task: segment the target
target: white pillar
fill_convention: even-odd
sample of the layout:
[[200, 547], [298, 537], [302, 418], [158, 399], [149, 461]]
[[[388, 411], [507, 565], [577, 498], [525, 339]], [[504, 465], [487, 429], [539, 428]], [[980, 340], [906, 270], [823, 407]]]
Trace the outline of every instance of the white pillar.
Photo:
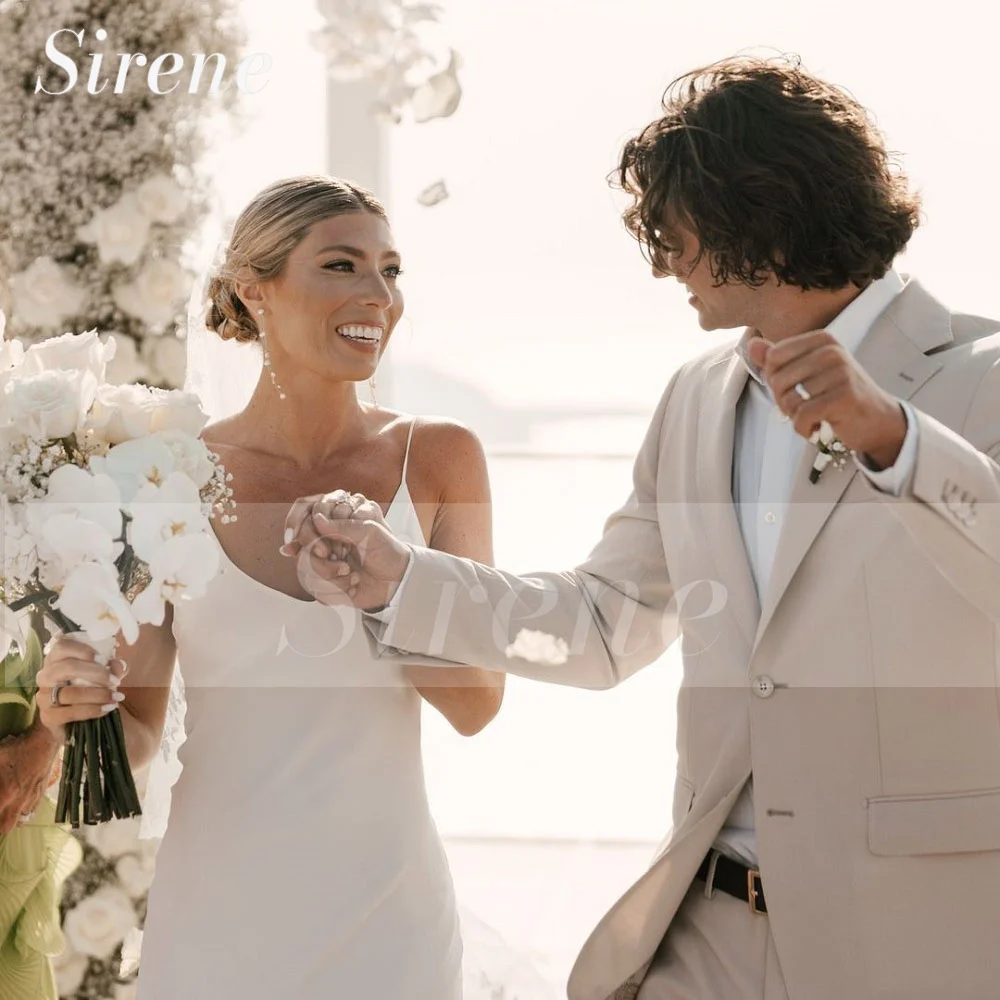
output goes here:
[[[326, 92], [327, 172], [336, 177], [353, 182], [374, 192], [386, 207], [391, 219], [392, 211], [389, 187], [388, 154], [388, 126], [377, 121], [371, 111], [376, 99], [376, 87], [366, 82], [344, 82], [328, 79]], [[390, 351], [380, 363], [376, 379], [378, 402], [382, 405], [393, 406], [393, 374]], [[367, 384], [359, 387], [359, 398], [367, 400]]]

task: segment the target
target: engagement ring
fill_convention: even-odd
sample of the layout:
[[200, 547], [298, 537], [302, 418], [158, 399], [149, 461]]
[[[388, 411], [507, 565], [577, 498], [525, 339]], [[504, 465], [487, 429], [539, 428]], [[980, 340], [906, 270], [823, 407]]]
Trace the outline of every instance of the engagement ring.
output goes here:
[[50, 699], [51, 705], [54, 707], [61, 707], [60, 697], [60, 693], [63, 688], [69, 686], [70, 682], [65, 681], [54, 684], [51, 690]]
[[794, 391], [804, 400], [807, 401], [811, 399], [811, 395], [801, 382], [797, 382], [794, 387]]

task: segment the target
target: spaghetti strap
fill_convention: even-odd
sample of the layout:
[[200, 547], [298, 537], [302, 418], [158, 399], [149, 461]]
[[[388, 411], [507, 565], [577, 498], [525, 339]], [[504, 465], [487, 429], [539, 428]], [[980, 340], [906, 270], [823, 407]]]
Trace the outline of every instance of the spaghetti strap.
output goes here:
[[414, 417], [411, 423], [407, 441], [402, 472], [400, 488], [405, 488], [410, 449], [413, 433], [417, 418]]

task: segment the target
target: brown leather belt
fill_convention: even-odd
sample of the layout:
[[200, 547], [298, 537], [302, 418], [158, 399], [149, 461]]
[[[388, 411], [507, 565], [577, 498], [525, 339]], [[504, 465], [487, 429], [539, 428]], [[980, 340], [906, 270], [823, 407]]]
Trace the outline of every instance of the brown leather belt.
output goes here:
[[707, 884], [713, 855], [717, 856], [712, 886], [748, 903], [752, 912], [759, 915], [767, 913], [760, 872], [713, 850], [704, 859], [695, 877]]

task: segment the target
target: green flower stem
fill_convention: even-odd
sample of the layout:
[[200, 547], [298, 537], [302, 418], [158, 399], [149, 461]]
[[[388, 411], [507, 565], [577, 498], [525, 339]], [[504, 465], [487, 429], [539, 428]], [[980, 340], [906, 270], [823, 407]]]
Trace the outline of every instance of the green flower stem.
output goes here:
[[101, 735], [99, 726], [94, 724], [94, 720], [89, 720], [84, 724], [85, 728], [86, 752], [87, 787], [87, 802], [89, 815], [86, 821], [90, 824], [96, 824], [104, 811], [104, 797], [102, 792], [100, 739]]

